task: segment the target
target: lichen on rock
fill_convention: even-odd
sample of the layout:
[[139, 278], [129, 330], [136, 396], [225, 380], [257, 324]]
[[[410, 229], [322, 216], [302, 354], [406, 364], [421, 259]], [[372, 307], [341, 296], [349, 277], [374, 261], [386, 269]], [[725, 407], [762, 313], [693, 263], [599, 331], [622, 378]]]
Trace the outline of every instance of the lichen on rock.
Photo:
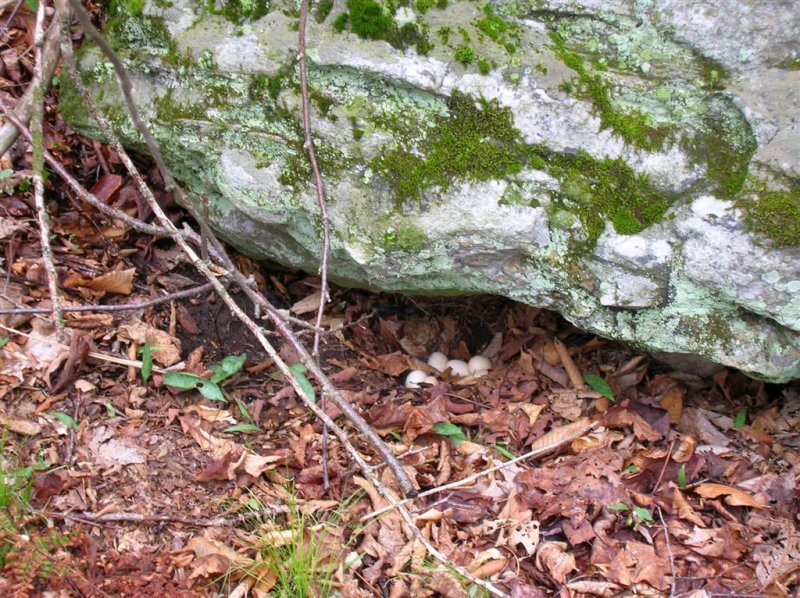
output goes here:
[[[560, 311], [578, 326], [652, 350], [694, 353], [777, 382], [800, 376], [800, 263], [799, 162], [800, 73], [793, 67], [800, 25], [779, 24], [774, 43], [757, 36], [776, 0], [734, 2], [748, 9], [748, 20], [726, 20], [716, 47], [707, 43], [711, 24], [689, 16], [711, 1], [661, 0], [604, 3], [558, 0], [488, 2], [339, 0], [319, 4], [307, 30], [313, 130], [327, 191], [332, 233], [330, 271], [333, 280], [368, 288], [421, 293], [494, 293]], [[223, 236], [247, 253], [315, 271], [321, 250], [320, 223], [299, 121], [299, 82], [293, 49], [297, 41], [297, 5], [279, 0], [131, 0], [114, 4], [106, 32], [131, 72], [136, 97], [177, 178], [192, 192], [209, 198], [211, 222]], [[80, 58], [85, 79], [127, 143], [141, 150], [141, 140], [126, 115], [108, 63], [89, 45]], [[65, 85], [61, 107], [72, 124], [90, 133], [97, 133], [77, 96]]]

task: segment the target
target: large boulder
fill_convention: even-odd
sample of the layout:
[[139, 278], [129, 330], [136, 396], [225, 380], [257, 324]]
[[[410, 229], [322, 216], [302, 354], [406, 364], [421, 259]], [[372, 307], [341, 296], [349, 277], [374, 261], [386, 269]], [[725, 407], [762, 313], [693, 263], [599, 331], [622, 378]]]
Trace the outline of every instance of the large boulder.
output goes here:
[[[314, 6], [307, 33], [314, 135], [325, 182], [332, 234], [330, 275], [340, 283], [381, 290], [439, 294], [490, 293], [557, 310], [579, 327], [651, 350], [699, 355], [775, 382], [800, 377], [800, 8], [796, 0], [520, 0], [516, 2], [322, 0]], [[208, 197], [212, 224], [224, 238], [249, 254], [316, 271], [321, 251], [320, 216], [302, 143], [296, 58], [298, 15], [295, 0], [118, 0], [106, 31], [129, 67], [137, 99], [176, 177], [194, 194]], [[89, 46], [80, 58], [85, 79], [129, 145], [143, 147], [126, 115], [108, 61]], [[90, 133], [95, 129], [80, 99], [64, 88], [61, 107], [72, 123]]]

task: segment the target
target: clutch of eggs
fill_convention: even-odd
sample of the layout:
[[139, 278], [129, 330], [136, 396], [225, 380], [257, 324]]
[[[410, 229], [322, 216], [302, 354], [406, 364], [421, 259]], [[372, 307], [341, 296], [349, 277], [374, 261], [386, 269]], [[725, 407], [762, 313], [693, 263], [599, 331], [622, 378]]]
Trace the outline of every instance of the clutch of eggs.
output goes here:
[[[460, 377], [468, 377], [466, 376], [478, 377], [485, 376], [492, 367], [491, 361], [486, 357], [479, 355], [474, 356], [468, 361], [455, 359], [449, 360], [447, 356], [440, 352], [434, 352], [429, 357], [427, 361], [428, 365], [439, 372], [444, 372], [449, 369], [452, 375]], [[412, 370], [407, 376], [405, 382], [406, 388], [419, 388], [421, 384], [427, 384], [434, 385], [439, 381], [435, 378], [420, 370]]]

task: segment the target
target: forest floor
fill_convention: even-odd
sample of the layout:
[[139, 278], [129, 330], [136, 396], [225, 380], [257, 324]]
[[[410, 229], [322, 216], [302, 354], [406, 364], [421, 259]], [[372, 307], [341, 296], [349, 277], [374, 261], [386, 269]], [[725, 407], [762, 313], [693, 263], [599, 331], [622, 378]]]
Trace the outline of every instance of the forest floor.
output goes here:
[[[25, 307], [51, 307], [31, 183], [31, 147], [20, 141], [0, 159], [0, 308], [0, 415], [3, 425], [0, 482], [0, 594], [8, 596], [442, 596], [448, 598], [484, 596], [486, 591], [436, 562], [393, 510], [365, 479], [332, 435], [323, 458], [323, 428], [263, 350], [171, 242], [139, 234], [83, 205], [54, 173], [45, 182], [54, 258], [64, 305], [96, 307], [64, 314], [66, 331], [58, 331], [50, 314], [23, 313]], [[723, 368], [705, 377], [672, 369], [631, 348], [579, 331], [555, 313], [493, 297], [423, 298], [333, 288], [324, 323], [320, 362], [334, 384], [382, 437], [424, 495], [408, 504], [422, 534], [450, 560], [516, 598], [547, 596], [785, 596], [800, 591], [800, 387], [768, 385]], [[48, 94], [44, 141], [52, 153], [102, 201], [146, 220], [153, 217], [112, 149], [76, 134], [59, 118], [57, 86]], [[319, 297], [320, 278], [236, 255], [236, 264], [276, 306], [312, 323]], [[33, 14], [23, 7], [4, 32], [0, 63], [0, 98], [13, 107], [30, 81]], [[464, 361], [481, 353], [493, 362], [484, 377], [441, 374], [425, 363], [434, 350]], [[188, 218], [173, 202], [149, 161], [137, 163], [176, 222]], [[404, 378], [414, 368], [437, 376], [436, 382], [407, 389]], [[381, 461], [369, 444], [352, 431], [352, 442], [373, 465]], [[283, 359], [294, 364], [298, 356], [265, 324]], [[397, 489], [390, 471], [378, 468], [385, 485]], [[538, 456], [496, 467], [536, 448]], [[217, 381], [197, 391], [196, 376]], [[295, 369], [316, 399], [320, 390]], [[235, 295], [242, 308], [252, 314], [252, 304]], [[168, 298], [144, 308], [135, 303]]]

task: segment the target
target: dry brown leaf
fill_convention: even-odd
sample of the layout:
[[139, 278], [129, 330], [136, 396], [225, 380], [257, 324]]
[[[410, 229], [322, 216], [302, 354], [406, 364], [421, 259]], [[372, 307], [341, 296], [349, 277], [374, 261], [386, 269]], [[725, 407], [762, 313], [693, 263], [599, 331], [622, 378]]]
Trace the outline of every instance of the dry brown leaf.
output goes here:
[[27, 436], [31, 436], [41, 433], [42, 427], [39, 423], [23, 419], [9, 417], [4, 414], [0, 414], [0, 424], [5, 429], [7, 429], [15, 433]]
[[686, 499], [682, 492], [670, 481], [669, 485], [673, 490], [673, 498], [672, 502], [673, 510], [678, 516], [680, 518], [689, 521], [702, 528], [706, 527], [705, 523], [699, 515], [694, 510]]
[[681, 439], [680, 443], [673, 453], [671, 458], [678, 463], [687, 463], [694, 453], [696, 444], [695, 438], [690, 435], [683, 435]]
[[79, 287], [87, 288], [102, 293], [106, 292], [125, 295], [129, 295], [133, 289], [133, 280], [136, 273], [136, 268], [125, 269], [127, 270], [114, 271], [107, 273], [95, 278], [88, 278], [77, 276], [68, 277], [64, 282], [64, 286], [68, 288]]
[[469, 594], [463, 587], [460, 581], [449, 571], [437, 571], [432, 575], [428, 587], [442, 596], [442, 598], [470, 598]]
[[721, 484], [711, 483], [703, 483], [692, 488], [693, 492], [705, 498], [716, 498], [723, 496], [726, 503], [732, 506], [742, 506], [763, 509], [765, 505], [757, 501], [748, 493], [734, 487]]
[[567, 544], [563, 542], [546, 542], [541, 544], [536, 552], [536, 557], [535, 562], [537, 569], [549, 574], [559, 583], [563, 584], [566, 580], [567, 576], [573, 571], [577, 570], [577, 566], [574, 555], [566, 552]]
[[153, 346], [152, 352], [152, 356], [155, 361], [161, 365], [168, 366], [175, 364], [180, 360], [181, 345], [180, 340], [165, 332], [142, 322], [123, 325], [119, 327], [119, 333], [140, 345], [147, 343]]
[[298, 301], [290, 307], [290, 311], [296, 315], [300, 315], [311, 312], [314, 312], [318, 310], [320, 303], [321, 291], [318, 290], [313, 293]]
[[198, 404], [188, 406], [181, 410], [182, 413], [188, 414], [195, 413], [202, 419], [206, 421], [232, 424], [236, 424], [236, 420], [231, 414], [229, 410], [222, 409], [218, 409], [199, 404]]
[[550, 407], [553, 412], [570, 421], [575, 421], [580, 418], [583, 410], [583, 401], [577, 395], [575, 391], [568, 389], [553, 389], [551, 396], [549, 398]]
[[592, 428], [593, 424], [589, 418], [582, 418], [581, 420], [553, 429], [535, 440], [531, 446], [531, 450], [544, 450], [554, 448]]
[[409, 369], [413, 369], [413, 364], [408, 360], [411, 358], [400, 352], [396, 352], [388, 354], [376, 356], [379, 366], [379, 371], [380, 371], [390, 376], [396, 377]]

